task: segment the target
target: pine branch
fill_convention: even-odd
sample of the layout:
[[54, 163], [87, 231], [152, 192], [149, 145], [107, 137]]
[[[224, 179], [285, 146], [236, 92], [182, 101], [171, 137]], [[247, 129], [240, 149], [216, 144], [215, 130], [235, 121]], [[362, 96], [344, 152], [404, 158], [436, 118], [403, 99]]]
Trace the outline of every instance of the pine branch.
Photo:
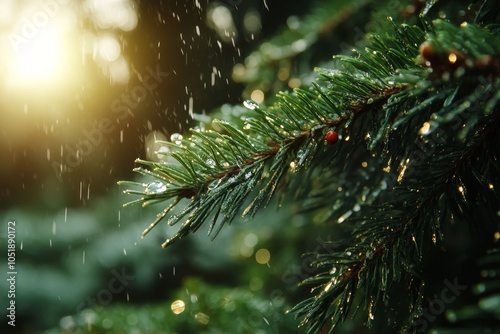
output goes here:
[[[182, 223], [177, 232], [161, 246], [165, 247], [199, 229], [205, 222], [209, 222], [208, 233], [214, 238], [223, 226], [231, 223], [248, 201], [242, 217], [253, 217], [258, 210], [267, 205], [279, 187], [298, 195], [313, 194], [306, 208], [333, 207], [327, 217], [348, 218], [354, 228], [352, 237], [339, 247], [332, 243], [330, 252], [316, 255], [319, 274], [304, 281], [315, 286], [316, 295], [298, 304], [294, 309], [310, 333], [318, 331], [331, 322], [331, 330], [348, 316], [356, 295], [363, 294], [370, 325], [381, 301], [387, 300], [392, 286], [401, 282], [411, 282], [409, 290], [412, 296], [410, 316], [418, 315], [421, 281], [419, 274], [424, 248], [429, 242], [438, 243], [443, 207], [450, 216], [467, 217], [478, 210], [471, 203], [498, 200], [500, 158], [491, 155], [491, 145], [499, 145], [494, 135], [499, 123], [498, 99], [500, 42], [498, 36], [487, 29], [470, 24], [459, 27], [438, 19], [428, 26], [427, 34], [418, 27], [394, 24], [394, 33], [386, 36], [373, 36], [370, 45], [353, 57], [337, 56], [342, 65], [339, 69], [316, 69], [320, 79], [306, 88], [278, 94], [276, 104], [265, 111], [252, 101], [244, 102], [251, 115], [241, 129], [222, 121], [214, 121], [223, 131], [192, 130], [190, 138], [162, 143], [172, 151], [165, 153], [168, 162], [137, 161], [148, 168], [139, 167], [136, 171], [155, 179], [149, 184], [120, 182], [143, 189], [124, 191], [142, 197], [130, 203], [153, 204], [169, 200], [173, 201], [144, 232], [143, 237], [185, 199], [191, 199], [180, 213], [169, 217], [168, 225]], [[349, 174], [357, 162], [355, 149], [367, 140], [365, 151], [371, 158], [366, 178], [380, 185], [365, 193], [366, 187], [360, 182], [353, 184], [354, 200], [345, 199], [344, 193], [331, 196], [312, 190], [309, 184], [322, 177], [321, 171], [334, 169]], [[433, 139], [432, 152], [419, 159], [419, 146]], [[332, 174], [330, 189], [338, 189], [347, 178]], [[327, 143], [324, 138], [330, 130], [338, 133], [340, 141]], [[461, 122], [459, 132], [454, 128], [457, 120]], [[397, 202], [386, 202], [394, 196], [397, 192]], [[358, 204], [358, 210], [343, 210]], [[496, 191], [483, 193], [488, 186]]]
[[[329, 243], [330, 252], [322, 254], [308, 254], [316, 257], [315, 266], [322, 272], [311, 278], [305, 280], [303, 284], [311, 284], [316, 286], [313, 291], [320, 290], [318, 294], [297, 305], [294, 310], [298, 316], [304, 318], [302, 325], [308, 325], [308, 333], [316, 333], [328, 322], [332, 322], [331, 330], [346, 317], [354, 300], [352, 294], [364, 292], [363, 304], [368, 306], [368, 326], [374, 319], [374, 315], [380, 302], [389, 299], [389, 293], [394, 283], [420, 279], [420, 263], [429, 239], [436, 245], [443, 238], [440, 227], [441, 221], [454, 221], [453, 216], [463, 217], [465, 212], [475, 213], [486, 208], [482, 207], [475, 210], [462, 207], [480, 200], [481, 203], [499, 203], [498, 198], [484, 190], [495, 187], [490, 182], [498, 174], [500, 165], [490, 165], [481, 178], [475, 180], [481, 184], [473, 190], [456, 181], [462, 179], [471, 172], [470, 164], [485, 156], [497, 162], [499, 150], [495, 151], [496, 156], [488, 156], [484, 151], [492, 149], [488, 145], [500, 125], [500, 115], [497, 114], [476, 136], [474, 143], [466, 147], [443, 145], [437, 149], [436, 158], [432, 163], [421, 167], [423, 169], [419, 174], [434, 174], [434, 182], [424, 179], [405, 179], [396, 189], [398, 202], [372, 205], [361, 215], [365, 215], [353, 233], [354, 241], [348, 240], [338, 243], [353, 245], [337, 251], [337, 242]], [[419, 286], [412, 286], [408, 292], [414, 295], [411, 318], [417, 315], [422, 296], [411, 290]], [[441, 211], [451, 205], [449, 217], [443, 217]], [[500, 209], [498, 204], [488, 211], [494, 214]], [[420, 191], [418, 198], [410, 193], [408, 189]], [[443, 197], [452, 199], [443, 207], [441, 199]], [[457, 188], [462, 198], [456, 199]], [[488, 221], [496, 221], [493, 216]], [[489, 226], [488, 230], [497, 227]]]
[[[295, 172], [307, 167], [320, 148], [324, 148], [324, 134], [329, 129], [339, 129], [350, 124], [358, 115], [378, 109], [391, 98], [405, 89], [406, 84], [398, 84], [386, 79], [394, 62], [391, 57], [364, 58], [362, 54], [360, 58], [339, 57], [348, 65], [370, 71], [358, 73], [342, 72], [320, 69], [316, 70], [331, 87], [327, 89], [315, 83], [308, 90], [296, 89], [293, 94], [280, 93], [275, 107], [263, 110], [250, 100], [244, 103], [256, 116], [248, 118], [242, 130], [222, 121], [214, 121], [225, 130], [225, 134], [212, 131], [191, 131], [191, 137], [173, 143], [161, 142], [174, 151], [165, 154], [176, 160], [176, 163], [160, 163], [136, 160], [151, 169], [137, 168], [137, 172], [153, 177], [157, 180], [149, 184], [125, 182], [120, 183], [144, 188], [141, 190], [126, 190], [125, 193], [141, 195], [139, 201], [146, 205], [175, 198], [175, 205], [167, 207], [145, 231], [144, 235], [163, 219], [182, 198], [190, 198], [191, 202], [177, 215], [170, 217], [167, 224], [174, 225], [187, 217], [178, 232], [164, 243], [163, 247], [198, 229], [211, 214], [215, 213], [209, 228], [210, 235], [220, 217], [220, 226], [231, 222], [249, 194], [258, 186], [259, 192], [244, 212], [244, 217], [251, 217], [263, 206], [267, 205], [281, 179], [290, 169], [291, 162]], [[397, 38], [417, 38], [418, 32], [417, 28], [404, 27], [405, 35]], [[404, 47], [411, 45], [416, 52], [417, 40], [408, 40]], [[382, 53], [382, 44], [374, 47], [374, 52]], [[403, 51], [394, 39], [395, 50]]]
[[[485, 210], [484, 206], [474, 207], [471, 203], [490, 203], [487, 211], [492, 215], [485, 221], [493, 222], [499, 205], [498, 194], [488, 191], [497, 187], [500, 164], [498, 163], [499, 143], [496, 132], [500, 124], [498, 105], [498, 66], [484, 72], [489, 79], [471, 78], [466, 69], [456, 74], [457, 69], [438, 62], [439, 67], [430, 72], [426, 90], [416, 90], [426, 102], [423, 107], [417, 106], [396, 121], [393, 126], [407, 125], [412, 116], [434, 120], [432, 128], [441, 130], [444, 135], [424, 163], [413, 164], [416, 155], [415, 146], [400, 159], [395, 159], [400, 165], [396, 187], [387, 187], [391, 196], [380, 195], [380, 199], [361, 208], [352, 240], [346, 240], [340, 243], [353, 245], [337, 251], [333, 242], [329, 253], [318, 255], [315, 265], [321, 272], [303, 283], [315, 285], [319, 293], [293, 308], [297, 315], [304, 318], [302, 325], [308, 325], [308, 333], [315, 333], [331, 322], [330, 331], [346, 317], [354, 299], [351, 294], [364, 292], [363, 304], [368, 306], [368, 326], [372, 321], [379, 303], [388, 299], [388, 293], [395, 282], [411, 281], [419, 276], [419, 268], [425, 247], [430, 239], [435, 244], [442, 238], [440, 222], [461, 219], [467, 222], [475, 222], [474, 218], [481, 210]], [[418, 284], [408, 289], [413, 294], [410, 319], [417, 315], [422, 296], [418, 294]], [[456, 135], [451, 131], [457, 119], [464, 122], [463, 130]], [[446, 30], [454, 29], [451, 25], [435, 21], [435, 25], [440, 25]], [[443, 90], [444, 94], [428, 94], [424, 91]], [[386, 198], [396, 198], [397, 202], [385, 202]], [[411, 165], [412, 175], [404, 175]], [[482, 226], [491, 232], [492, 226]], [[449, 79], [451, 70], [455, 78]], [[476, 59], [485, 56], [477, 53]], [[454, 41], [448, 34], [447, 41]], [[476, 70], [483, 68], [476, 63]], [[473, 79], [475, 89], [470, 88]], [[423, 133], [429, 134], [427, 127]]]

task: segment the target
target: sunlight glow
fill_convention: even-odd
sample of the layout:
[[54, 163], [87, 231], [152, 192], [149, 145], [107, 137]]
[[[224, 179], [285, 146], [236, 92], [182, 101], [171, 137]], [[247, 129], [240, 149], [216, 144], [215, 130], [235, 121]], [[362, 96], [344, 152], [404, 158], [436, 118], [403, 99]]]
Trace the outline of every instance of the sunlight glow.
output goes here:
[[77, 27], [77, 17], [73, 1], [57, 2], [32, 1], [18, 3], [9, 10], [10, 23], [5, 26], [4, 34], [7, 42], [0, 51], [4, 55], [7, 68], [6, 82], [8, 87], [14, 88], [19, 92], [29, 92], [33, 95], [40, 94], [40, 89], [46, 91], [57, 91], [61, 88], [67, 88], [75, 83], [75, 73], [69, 73], [71, 69], [75, 67], [78, 60], [78, 51], [74, 47], [74, 40]]
[[[101, 68], [104, 75], [109, 77], [111, 84], [126, 84], [130, 77], [130, 72], [128, 62], [123, 53], [120, 32], [133, 30], [139, 21], [133, 0], [88, 0], [81, 2], [74, 0], [33, 0], [17, 2], [13, 1], [7, 2], [0, 1], [0, 61], [0, 70], [5, 69], [5, 74], [1, 79], [7, 87], [20, 96], [43, 96], [48, 97], [47, 92], [63, 95], [81, 84], [88, 60], [94, 62]], [[80, 24], [88, 21], [88, 27]]]
[[124, 31], [131, 31], [137, 26], [138, 20], [137, 12], [135, 12], [133, 2], [125, 0], [86, 0], [85, 6], [92, 14], [98, 26], [103, 29], [118, 28]]
[[27, 45], [15, 52], [12, 70], [17, 79], [23, 81], [45, 81], [56, 75], [58, 65], [61, 60], [61, 50], [60, 41], [58, 37], [57, 32], [49, 30], [40, 34], [37, 38]]
[[99, 57], [103, 60], [107, 62], [112, 62], [118, 59], [121, 53], [121, 49], [120, 45], [114, 36], [110, 34], [105, 34], [99, 38], [97, 42], [98, 46], [97, 45]]

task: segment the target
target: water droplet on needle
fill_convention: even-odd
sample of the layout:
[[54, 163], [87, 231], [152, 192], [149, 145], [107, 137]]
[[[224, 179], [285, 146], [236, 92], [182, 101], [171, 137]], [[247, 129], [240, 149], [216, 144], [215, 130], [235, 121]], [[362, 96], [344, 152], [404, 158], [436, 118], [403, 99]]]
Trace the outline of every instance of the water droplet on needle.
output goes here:
[[259, 107], [257, 103], [251, 100], [245, 100], [243, 103], [243, 105], [247, 108], [251, 110], [254, 110]]
[[163, 192], [167, 190], [167, 186], [162, 182], [159, 181], [155, 181], [150, 183], [146, 186], [145, 191], [148, 194], [158, 194]]

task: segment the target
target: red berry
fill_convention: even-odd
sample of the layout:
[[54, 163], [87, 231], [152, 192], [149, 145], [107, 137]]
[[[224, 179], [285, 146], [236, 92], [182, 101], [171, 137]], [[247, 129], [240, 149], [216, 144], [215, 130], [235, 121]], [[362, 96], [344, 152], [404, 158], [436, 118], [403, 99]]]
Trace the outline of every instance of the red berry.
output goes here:
[[326, 139], [327, 143], [331, 145], [336, 143], [338, 140], [338, 133], [335, 131], [328, 131], [326, 134]]
[[429, 61], [436, 57], [436, 53], [434, 47], [430, 41], [425, 41], [420, 45], [419, 50], [420, 55], [426, 60]]

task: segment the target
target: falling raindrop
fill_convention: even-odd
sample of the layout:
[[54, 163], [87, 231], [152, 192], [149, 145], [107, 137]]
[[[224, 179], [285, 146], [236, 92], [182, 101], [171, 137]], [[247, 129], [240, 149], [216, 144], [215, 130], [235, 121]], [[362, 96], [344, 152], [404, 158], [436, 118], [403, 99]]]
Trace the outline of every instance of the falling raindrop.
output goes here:
[[189, 105], [188, 110], [190, 118], [193, 118], [193, 108], [194, 100], [192, 96], [190, 97], [189, 98]]

